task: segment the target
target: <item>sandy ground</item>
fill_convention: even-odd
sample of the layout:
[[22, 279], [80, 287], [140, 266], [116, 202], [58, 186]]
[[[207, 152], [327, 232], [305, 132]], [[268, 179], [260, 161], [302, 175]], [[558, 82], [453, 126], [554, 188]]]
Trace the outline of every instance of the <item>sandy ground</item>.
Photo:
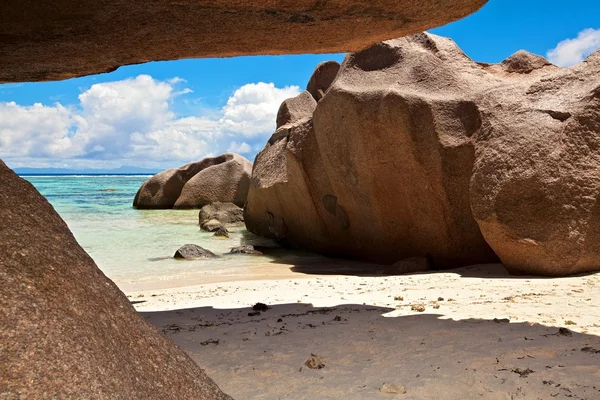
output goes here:
[[[511, 276], [499, 265], [474, 266], [449, 271], [400, 276], [366, 275], [360, 264], [333, 261], [329, 264], [295, 266], [275, 264], [254, 271], [253, 280], [214, 282], [193, 286], [126, 293], [143, 316], [174, 341], [205, 369], [221, 388], [236, 399], [544, 399], [600, 399], [600, 274], [556, 279]], [[269, 310], [256, 312], [251, 308], [257, 301], [269, 305]], [[311, 367], [323, 366], [315, 370], [304, 363], [315, 354]]]

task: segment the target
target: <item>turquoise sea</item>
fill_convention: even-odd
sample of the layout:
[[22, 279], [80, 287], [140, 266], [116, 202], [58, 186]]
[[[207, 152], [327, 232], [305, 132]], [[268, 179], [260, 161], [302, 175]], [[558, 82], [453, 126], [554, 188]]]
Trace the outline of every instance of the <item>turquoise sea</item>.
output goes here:
[[228, 252], [230, 248], [242, 244], [253, 244], [272, 245], [270, 241], [254, 236], [241, 227], [230, 229], [230, 239], [218, 238], [209, 233], [200, 230], [198, 224], [198, 210], [137, 210], [132, 207], [132, 201], [139, 187], [150, 176], [23, 176], [43, 194], [66, 222], [80, 244], [95, 261], [99, 268], [123, 290], [134, 290], [145, 288], [175, 287], [209, 279], [211, 275], [243, 275], [253, 266], [271, 262], [272, 258], [264, 256], [250, 256], [230, 255], [214, 260], [180, 261], [171, 257], [182, 244], [195, 243], [220, 255]]

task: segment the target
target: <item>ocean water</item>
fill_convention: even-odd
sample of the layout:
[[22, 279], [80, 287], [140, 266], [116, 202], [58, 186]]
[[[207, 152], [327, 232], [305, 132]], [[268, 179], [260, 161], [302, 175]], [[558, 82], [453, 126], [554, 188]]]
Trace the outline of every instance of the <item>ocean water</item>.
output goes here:
[[132, 201], [138, 189], [149, 176], [23, 176], [43, 194], [66, 222], [80, 244], [90, 255], [103, 272], [124, 290], [138, 288], [179, 286], [183, 281], [192, 283], [200, 277], [223, 274], [242, 275], [253, 266], [271, 262], [274, 258], [263, 256], [225, 255], [219, 259], [186, 261], [172, 259], [173, 254], [182, 244], [195, 243], [220, 255], [228, 252], [230, 248], [242, 244], [274, 245], [271, 241], [253, 235], [241, 227], [230, 228], [230, 239], [218, 238], [209, 233], [200, 230], [198, 224], [198, 210], [137, 210], [132, 207]]

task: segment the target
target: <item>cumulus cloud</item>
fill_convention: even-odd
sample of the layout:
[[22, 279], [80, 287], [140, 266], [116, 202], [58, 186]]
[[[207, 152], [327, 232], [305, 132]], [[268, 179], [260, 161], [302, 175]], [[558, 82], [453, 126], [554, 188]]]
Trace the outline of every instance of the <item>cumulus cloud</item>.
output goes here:
[[563, 40], [555, 48], [548, 51], [547, 56], [550, 62], [556, 65], [564, 67], [572, 66], [581, 62], [588, 56], [598, 49], [600, 48], [600, 29], [595, 29], [589, 28], [579, 32], [576, 38]]
[[186, 82], [181, 77], [159, 82], [148, 75], [141, 75], [135, 78], [97, 84], [80, 94], [76, 105], [66, 106], [60, 104], [24, 106], [11, 102], [0, 103], [0, 156], [14, 166], [49, 164], [56, 165], [99, 166], [133, 164], [143, 166], [154, 166], [181, 163], [199, 159], [207, 155], [231, 151], [244, 154], [251, 157], [256, 148], [261, 148], [274, 129], [276, 113], [280, 103], [286, 98], [297, 95], [300, 91], [297, 86], [278, 88], [272, 83], [251, 83], [238, 88], [221, 110], [210, 110], [198, 116], [178, 116], [173, 109], [180, 96], [191, 93], [191, 89], [178, 87]]
[[244, 142], [238, 144], [236, 141], [232, 141], [227, 151], [242, 154], [246, 154], [251, 152], [252, 148], [248, 143]]
[[78, 156], [71, 149], [71, 140], [74, 121], [72, 110], [59, 104], [50, 107], [37, 103], [31, 106], [22, 107], [13, 102], [0, 103], [0, 157], [48, 157], [52, 156], [61, 157]]
[[286, 87], [282, 89], [276, 88], [273, 83], [266, 83], [260, 82], [256, 84], [247, 84], [240, 88], [228, 99], [227, 103], [223, 108], [223, 117], [219, 120], [225, 131], [239, 133], [245, 136], [250, 137], [258, 135], [273, 128], [273, 121], [279, 106], [285, 99], [298, 95], [300, 92], [298, 86]]

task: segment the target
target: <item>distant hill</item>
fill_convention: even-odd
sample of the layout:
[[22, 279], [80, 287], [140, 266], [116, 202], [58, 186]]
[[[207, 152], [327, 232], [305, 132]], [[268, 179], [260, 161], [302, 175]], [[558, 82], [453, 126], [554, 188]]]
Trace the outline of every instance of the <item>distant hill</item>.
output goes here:
[[77, 169], [55, 168], [15, 168], [14, 171], [20, 175], [77, 175], [116, 175], [114, 174], [123, 175], [130, 174], [153, 175], [159, 172], [158, 170], [152, 169], [128, 166], [124, 166], [114, 169]]

